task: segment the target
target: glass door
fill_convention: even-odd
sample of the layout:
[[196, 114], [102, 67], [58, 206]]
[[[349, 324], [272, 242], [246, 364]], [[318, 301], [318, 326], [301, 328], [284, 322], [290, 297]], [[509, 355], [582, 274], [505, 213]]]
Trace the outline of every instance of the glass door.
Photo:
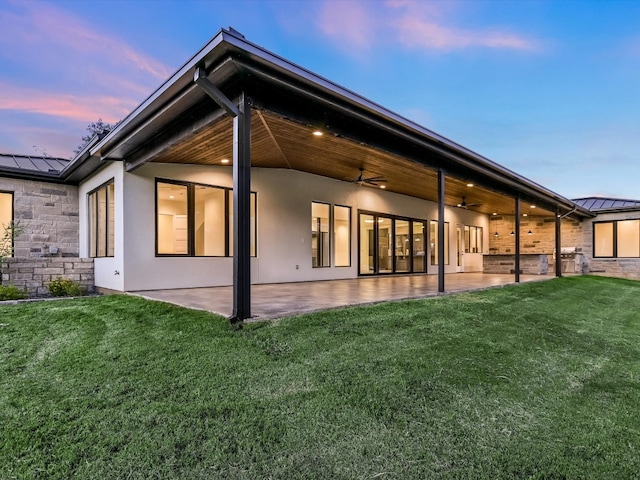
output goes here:
[[377, 248], [378, 256], [378, 273], [393, 273], [393, 255], [392, 232], [393, 223], [392, 219], [384, 217], [378, 217], [377, 223], [378, 231], [378, 250]]
[[375, 220], [373, 215], [365, 214], [360, 214], [359, 217], [359, 272], [361, 275], [372, 274], [376, 272], [375, 263], [375, 241], [374, 243], [375, 235]]
[[359, 212], [359, 226], [358, 245], [359, 275], [406, 273], [426, 273], [427, 245], [426, 221], [394, 217], [387, 215], [381, 215], [374, 212]]
[[394, 255], [395, 267], [394, 271], [398, 273], [405, 273], [410, 272], [410, 259], [411, 255], [410, 234], [409, 230], [410, 226], [409, 220], [395, 219], [394, 248]]
[[465, 237], [464, 232], [465, 226], [458, 224], [456, 227], [456, 242], [457, 248], [456, 259], [456, 272], [464, 272], [464, 263], [465, 241]]
[[425, 272], [426, 266], [426, 247], [427, 247], [425, 234], [426, 234], [425, 226], [424, 222], [420, 222], [414, 221], [412, 224], [412, 255], [413, 265], [412, 272]]

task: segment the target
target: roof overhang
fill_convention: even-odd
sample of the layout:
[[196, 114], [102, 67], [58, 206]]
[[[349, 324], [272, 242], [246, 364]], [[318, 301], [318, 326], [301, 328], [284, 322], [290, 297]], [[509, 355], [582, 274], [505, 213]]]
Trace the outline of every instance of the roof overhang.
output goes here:
[[[391, 169], [416, 167], [420, 171], [443, 169], [449, 176], [484, 186], [487, 191], [533, 203], [553, 214], [570, 212], [577, 218], [592, 217], [592, 213], [550, 190], [478, 154], [274, 54], [245, 40], [237, 31], [223, 29], [206, 45], [106, 136], [93, 144], [69, 166], [70, 178], [86, 175], [106, 161], [125, 161], [129, 170], [148, 162], [166, 160], [166, 153], [174, 147], [192, 142], [205, 132], [228, 124], [224, 111], [209, 98], [193, 81], [196, 68], [204, 69], [208, 79], [233, 100], [243, 90], [252, 98], [253, 108], [260, 113], [258, 128], [263, 128], [276, 141], [270, 126], [286, 120], [293, 130], [307, 128], [322, 128], [353, 155], [377, 155], [388, 160], [389, 170], [375, 173], [392, 175]], [[333, 162], [334, 171], [327, 166], [327, 176], [344, 180], [346, 176], [338, 163], [348, 164], [349, 154]], [[398, 193], [412, 194], [399, 188]], [[230, 130], [224, 140], [227, 144]], [[378, 162], [382, 170], [385, 164]]]

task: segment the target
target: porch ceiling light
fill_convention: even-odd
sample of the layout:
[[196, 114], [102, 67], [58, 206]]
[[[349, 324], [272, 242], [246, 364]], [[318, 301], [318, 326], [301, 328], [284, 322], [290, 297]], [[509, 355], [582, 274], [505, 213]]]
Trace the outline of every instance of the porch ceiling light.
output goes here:
[[472, 183], [467, 183], [466, 186], [468, 187], [472, 187], [475, 185]]
[[380, 185], [381, 190], [382, 189], [386, 189], [386, 186], [384, 185]]
[[497, 238], [499, 235], [498, 231], [497, 231], [493, 234], [495, 235], [493, 236]]
[[229, 159], [225, 158], [224, 158], [220, 160], [220, 163], [224, 164], [228, 164], [229, 163]]
[[523, 213], [523, 217], [527, 217], [529, 215], [527, 213]]
[[515, 231], [511, 230], [513, 231], [509, 234], [512, 236], [516, 235], [515, 234]]
[[536, 207], [536, 205], [531, 205], [530, 208], [535, 209]]
[[527, 234], [527, 235], [531, 236], [529, 235], [532, 235], [532, 231], [530, 229]]
[[319, 130], [314, 130], [312, 134], [317, 137], [323, 136], [323, 132]]

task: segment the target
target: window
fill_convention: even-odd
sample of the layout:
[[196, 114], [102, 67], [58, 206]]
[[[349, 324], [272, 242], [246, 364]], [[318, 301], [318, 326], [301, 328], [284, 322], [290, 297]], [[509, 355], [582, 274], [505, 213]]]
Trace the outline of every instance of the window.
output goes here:
[[465, 226], [465, 253], [482, 253], [483, 249], [483, 228], [474, 226]]
[[616, 257], [640, 257], [640, 220], [617, 221], [617, 252]]
[[[233, 191], [227, 188], [183, 182], [156, 180], [156, 208], [157, 212], [156, 233], [156, 254], [176, 256], [233, 256]], [[251, 192], [251, 255], [256, 256], [256, 194]]]
[[0, 192], [0, 249], [9, 251], [13, 251], [13, 245], [9, 244], [8, 245], [3, 243], [3, 235], [5, 231], [5, 228], [10, 227], [13, 221], [13, 192]]
[[[438, 221], [430, 221], [430, 251], [431, 265], [438, 265]], [[444, 222], [444, 243], [445, 265], [449, 265], [449, 222]]]
[[336, 267], [347, 267], [351, 265], [351, 252], [350, 248], [351, 242], [351, 228], [350, 224], [351, 214], [351, 208], [349, 207], [335, 205], [333, 217], [334, 250], [334, 262]]
[[594, 257], [640, 258], [640, 220], [636, 219], [594, 223]]
[[88, 198], [89, 210], [88, 214], [89, 228], [89, 253], [90, 257], [114, 257], [115, 229], [115, 194], [113, 179], [88, 194]]
[[329, 225], [330, 205], [322, 203], [312, 202], [312, 218], [311, 233], [312, 267], [326, 267], [330, 266], [330, 246]]

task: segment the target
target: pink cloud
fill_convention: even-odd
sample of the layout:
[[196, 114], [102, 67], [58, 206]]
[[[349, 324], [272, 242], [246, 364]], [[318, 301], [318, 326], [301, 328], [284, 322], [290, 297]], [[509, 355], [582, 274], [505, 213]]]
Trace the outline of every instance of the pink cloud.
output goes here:
[[332, 1], [323, 3], [319, 17], [318, 24], [321, 31], [326, 35], [359, 47], [369, 47], [377, 28], [377, 19], [373, 16], [370, 6], [362, 2], [334, 2]]
[[99, 29], [87, 24], [77, 17], [52, 5], [42, 2], [24, 2], [13, 4], [22, 10], [19, 14], [6, 11], [0, 13], [0, 23], [3, 27], [0, 42], [10, 45], [15, 57], [25, 50], [32, 50], [35, 45], [47, 50], [53, 47], [59, 52], [66, 51], [65, 60], [70, 56], [90, 56], [101, 62], [144, 72], [160, 80], [166, 79], [172, 71], [167, 66], [133, 49], [121, 39], [101, 33]]
[[100, 117], [107, 122], [114, 122], [121, 119], [135, 107], [136, 102], [129, 98], [106, 96], [78, 95], [46, 92], [45, 91], [22, 88], [0, 83], [0, 91], [4, 92], [0, 100], [0, 110], [9, 110], [53, 116], [62, 118], [87, 122], [94, 120]]
[[447, 50], [460, 49], [472, 47], [497, 48], [523, 50], [532, 50], [536, 48], [533, 42], [517, 35], [498, 31], [486, 31], [482, 32], [446, 27], [418, 18], [409, 16], [404, 16], [394, 22], [398, 35], [398, 40], [406, 46], [438, 50]]
[[446, 23], [455, 15], [455, 5], [447, 2], [433, 2], [410, 0], [391, 0], [375, 3], [363, 0], [343, 1], [326, 0], [322, 5], [317, 26], [326, 36], [332, 38], [348, 49], [370, 49], [385, 42], [398, 43], [406, 47], [435, 51], [445, 51], [476, 47], [481, 48], [523, 50], [533, 50], [537, 48], [536, 42], [518, 34], [495, 28], [483, 30], [450, 26]]

